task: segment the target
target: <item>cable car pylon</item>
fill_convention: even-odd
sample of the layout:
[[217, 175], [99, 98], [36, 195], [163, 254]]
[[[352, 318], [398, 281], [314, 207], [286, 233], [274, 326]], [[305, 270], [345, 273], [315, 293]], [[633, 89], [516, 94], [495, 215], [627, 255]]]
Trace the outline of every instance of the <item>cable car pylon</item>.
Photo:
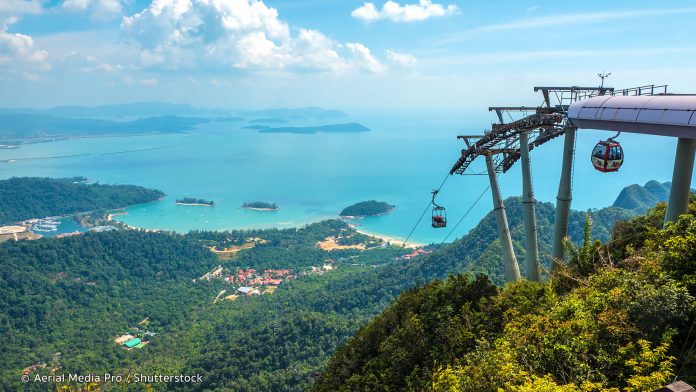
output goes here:
[[551, 272], [555, 274], [561, 267], [561, 263], [565, 260], [564, 241], [568, 234], [569, 216], [571, 207], [572, 195], [572, 174], [575, 149], [576, 135], [577, 128], [570, 126], [566, 126], [562, 160], [561, 175], [558, 189], [555, 216], [554, 235], [552, 245], [552, 259]]
[[529, 144], [527, 132], [522, 132], [519, 137], [523, 186], [522, 204], [523, 206], [523, 219], [525, 231], [525, 259], [527, 280], [537, 282], [541, 282], [541, 272], [538, 247], [537, 222], [536, 220], [535, 201], [531, 173], [531, 160], [529, 156]]
[[[523, 204], [523, 220], [525, 232], [525, 254], [526, 276], [528, 280], [536, 282], [541, 282], [541, 270], [538, 245], [537, 225], [535, 207], [535, 202], [531, 172], [531, 159], [529, 155], [529, 131], [524, 131], [519, 134], [519, 148], [521, 163], [521, 169], [523, 185], [522, 206]], [[504, 108], [489, 107], [489, 111], [495, 111], [501, 125], [505, 123], [503, 113]], [[527, 111], [527, 108], [521, 107], [516, 110]]]
[[[465, 141], [467, 148], [462, 150], [461, 156], [450, 170], [450, 174], [463, 174], [478, 156], [485, 155], [494, 196], [494, 202], [503, 252], [507, 281], [513, 281], [520, 278], [518, 265], [512, 248], [508, 224], [495, 174], [499, 171], [504, 173], [512, 167], [517, 160], [523, 159], [523, 204], [525, 232], [526, 268], [527, 279], [535, 281], [541, 280], [536, 219], [531, 173], [531, 162], [529, 154], [532, 149], [566, 133], [570, 130], [571, 135], [566, 135], [566, 141], [570, 143], [571, 149], [564, 159], [569, 163], [563, 167], [568, 167], [559, 187], [558, 207], [562, 210], [557, 215], [554, 241], [558, 238], [561, 245], [567, 233], [572, 177], [573, 152], [575, 140], [574, 128], [569, 128], [566, 119], [566, 111], [569, 104], [586, 96], [601, 95], [613, 91], [613, 88], [581, 87], [534, 87], [535, 91], [541, 91], [546, 105], [537, 107], [515, 106], [491, 107], [489, 111], [495, 111], [501, 124], [493, 124], [490, 131], [481, 136], [457, 136]], [[502, 113], [504, 113], [515, 112], [534, 113], [505, 124]], [[558, 98], [560, 105], [551, 104], [552, 97]], [[493, 155], [500, 155], [502, 158], [494, 162]], [[562, 246], [558, 248], [563, 259], [563, 250]]]
[[[564, 242], [567, 236], [572, 195], [573, 170], [577, 128], [588, 128], [625, 131], [627, 126], [631, 132], [646, 133], [644, 129], [638, 131], [635, 124], [622, 124], [615, 125], [595, 114], [606, 101], [618, 95], [623, 96], [664, 95], [667, 91], [667, 86], [650, 85], [620, 90], [602, 84], [598, 87], [580, 87], [576, 86], [556, 87], [534, 87], [534, 92], [542, 92], [544, 105], [540, 106], [512, 106], [490, 107], [488, 111], [495, 111], [501, 123], [492, 125], [490, 130], [479, 136], [456, 136], [466, 142], [466, 148], [461, 150], [461, 155], [450, 170], [450, 174], [473, 174], [465, 172], [478, 156], [485, 156], [493, 194], [506, 271], [506, 278], [509, 282], [520, 278], [516, 259], [512, 248], [507, 220], [496, 177], [497, 172], [506, 173], [517, 160], [522, 160], [524, 223], [525, 227], [526, 273], [528, 280], [540, 280], [537, 230], [531, 172], [530, 151], [559, 136], [565, 136], [560, 178], [558, 188], [552, 248], [551, 273], [556, 272], [565, 263]], [[673, 128], [663, 132], [652, 125], [650, 133], [679, 137], [673, 177], [673, 184], [665, 222], [673, 221], [687, 208], [696, 147], [696, 138], [691, 134], [684, 136], [685, 126], [672, 118], [673, 123], [666, 123]], [[604, 153], [602, 166], [607, 171], [616, 171], [622, 162], [623, 154], [618, 143], [611, 138], [610, 143], [615, 143], [613, 152]], [[502, 113], [523, 112], [525, 117], [505, 123]], [[587, 108], [578, 101], [591, 102]], [[676, 109], [678, 105], [674, 103], [665, 110], [672, 107]], [[583, 110], [593, 114], [588, 117]], [[641, 128], [651, 124], [641, 123]], [[494, 160], [493, 155], [503, 157]]]
[[518, 263], [515, 254], [509, 229], [506, 211], [501, 195], [497, 179], [497, 175], [492, 157], [493, 153], [489, 151], [485, 156], [486, 163], [492, 194], [494, 207], [494, 211], [499, 232], [499, 236], [503, 252], [505, 276], [507, 282], [513, 282], [521, 279]]
[[675, 156], [671, 188], [664, 223], [672, 222], [676, 222], [680, 215], [688, 211], [689, 201], [689, 197], [691, 190], [691, 180], [693, 173], [696, 150], [696, 139], [678, 138]]

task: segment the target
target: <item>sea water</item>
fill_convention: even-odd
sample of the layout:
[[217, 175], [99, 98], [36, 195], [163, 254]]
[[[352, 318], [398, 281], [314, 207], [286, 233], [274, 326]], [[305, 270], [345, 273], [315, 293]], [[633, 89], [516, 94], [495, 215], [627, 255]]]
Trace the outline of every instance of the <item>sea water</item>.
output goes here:
[[[449, 226], [445, 229], [431, 229], [429, 203], [432, 189], [439, 188], [465, 144], [455, 138], [460, 134], [481, 134], [491, 118], [467, 113], [386, 114], [367, 113], [324, 123], [357, 121], [370, 128], [371, 132], [301, 134], [260, 132], [243, 128], [247, 123], [224, 122], [207, 124], [187, 133], [76, 139], [23, 145], [17, 149], [0, 150], [0, 178], [19, 176], [67, 177], [83, 176], [103, 184], [133, 184], [162, 190], [167, 196], [162, 200], [126, 208], [127, 214], [114, 218], [136, 227], [184, 232], [195, 229], [214, 230], [279, 227], [292, 227], [336, 217], [343, 208], [353, 203], [373, 199], [397, 206], [391, 214], [352, 221], [363, 230], [404, 239], [425, 210], [425, 214], [411, 237], [412, 241], [426, 243], [441, 242], [468, 209], [472, 210], [449, 236], [450, 241], [466, 233], [493, 207], [490, 192], [486, 192], [476, 206], [471, 206], [489, 184], [482, 158], [470, 167], [470, 176], [449, 176], [436, 201], [447, 208]], [[613, 135], [607, 132], [580, 130], [577, 136], [572, 208], [582, 210], [610, 206], [622, 188], [633, 183], [643, 184], [650, 180], [667, 181], [671, 179], [676, 139], [624, 133], [619, 139], [625, 150], [625, 162], [620, 172], [604, 174], [593, 170], [589, 156], [595, 142]], [[535, 193], [538, 201], [555, 202], [564, 140], [560, 137], [532, 151], [532, 167]], [[521, 195], [521, 182], [519, 162], [507, 173], [499, 176], [503, 197]], [[278, 211], [255, 211], [241, 208], [242, 203], [251, 201], [277, 202]], [[175, 200], [184, 196], [215, 201], [214, 207], [176, 205]]]

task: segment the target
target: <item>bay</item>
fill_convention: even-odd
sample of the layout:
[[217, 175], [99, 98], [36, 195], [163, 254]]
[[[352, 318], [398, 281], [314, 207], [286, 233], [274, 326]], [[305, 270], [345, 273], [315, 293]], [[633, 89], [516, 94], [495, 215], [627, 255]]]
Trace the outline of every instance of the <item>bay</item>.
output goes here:
[[[490, 117], [474, 113], [375, 113], [352, 114], [341, 122], [357, 121], [370, 128], [371, 132], [298, 134], [288, 133], [264, 133], [242, 128], [246, 124], [225, 122], [206, 124], [189, 133], [77, 139], [23, 145], [16, 149], [0, 150], [0, 178], [19, 176], [67, 177], [84, 176], [101, 183], [134, 184], [162, 190], [168, 195], [160, 201], [130, 207], [116, 219], [136, 227], [184, 232], [197, 229], [216, 230], [299, 226], [324, 219], [336, 218], [341, 209], [355, 202], [373, 199], [397, 205], [392, 214], [353, 221], [363, 230], [404, 240], [424, 210], [425, 215], [410, 238], [413, 242], [428, 243], [442, 241], [486, 188], [489, 180], [485, 175], [449, 176], [437, 201], [446, 207], [450, 223], [448, 228], [438, 230], [430, 228], [430, 191], [439, 186], [465, 146], [455, 138], [459, 134], [481, 134]], [[670, 181], [676, 140], [657, 136], [624, 134], [619, 139], [627, 154], [621, 172], [605, 174], [594, 171], [588, 155], [596, 142], [613, 135], [607, 132], [581, 130], [578, 134], [574, 172], [573, 208], [583, 210], [610, 205], [623, 187], [635, 183], [643, 184], [649, 180]], [[532, 151], [532, 164], [537, 200], [554, 202], [558, 184], [563, 138], [558, 138]], [[489, 191], [482, 198], [446, 240], [452, 240], [466, 233], [493, 207]], [[521, 194], [520, 169], [517, 165], [499, 178], [504, 197]], [[258, 200], [278, 203], [279, 211], [255, 211], [240, 208], [243, 203]], [[174, 202], [181, 196], [215, 200], [215, 207], [181, 206]], [[483, 160], [471, 166], [471, 173], [484, 173]], [[291, 126], [317, 125], [294, 121]]]

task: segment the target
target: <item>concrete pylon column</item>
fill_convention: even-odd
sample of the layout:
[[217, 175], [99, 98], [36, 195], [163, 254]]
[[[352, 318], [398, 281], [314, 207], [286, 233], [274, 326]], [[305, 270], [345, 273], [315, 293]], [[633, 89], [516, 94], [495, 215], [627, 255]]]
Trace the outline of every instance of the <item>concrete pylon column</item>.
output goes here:
[[565, 262], [563, 242], [568, 232], [568, 223], [572, 197], [572, 171], [576, 134], [577, 127], [567, 126], [565, 129], [565, 136], [563, 152], [562, 168], [557, 197], [555, 216], [554, 235], [552, 247], [552, 272], [557, 271], [560, 267], [559, 263]]
[[668, 206], [665, 216], [665, 223], [677, 221], [680, 215], [684, 213], [688, 210], [690, 187], [693, 172], [696, 147], [696, 140], [692, 139], [680, 138], [678, 140], [672, 178], [672, 182]]
[[526, 132], [522, 132], [519, 137], [520, 147], [522, 176], [523, 182], [523, 193], [522, 197], [523, 209], [523, 216], [525, 232], [525, 249], [526, 271], [527, 279], [531, 281], [540, 282], [541, 278], [538, 248], [537, 225], [535, 213], [535, 202], [531, 174], [531, 164], [529, 154], [528, 136]]
[[504, 260], [505, 276], [507, 282], [513, 282], [521, 279], [518, 263], [515, 256], [504, 205], [501, 196], [495, 170], [493, 164], [492, 158], [489, 153], [486, 157], [486, 163], [492, 192], [495, 216], [499, 232], [499, 236], [503, 252]]

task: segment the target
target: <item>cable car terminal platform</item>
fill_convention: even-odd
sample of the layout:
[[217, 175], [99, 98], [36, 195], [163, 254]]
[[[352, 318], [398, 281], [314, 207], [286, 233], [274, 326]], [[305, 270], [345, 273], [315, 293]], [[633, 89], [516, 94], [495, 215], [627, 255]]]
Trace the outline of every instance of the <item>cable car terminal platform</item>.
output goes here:
[[696, 95], [655, 95], [653, 96], [599, 96], [575, 102], [568, 107], [567, 116], [569, 123], [578, 128], [582, 128], [657, 135], [678, 138], [670, 198], [664, 222], [676, 221], [680, 215], [687, 210], [696, 149]]
[[692, 139], [696, 139], [696, 95], [659, 95], [655, 96], [599, 96], [576, 102], [570, 105], [567, 114], [568, 121], [577, 128], [581, 128], [638, 133]]
[[[506, 106], [490, 107], [489, 111], [496, 112], [499, 121], [481, 135], [458, 136], [466, 146], [448, 174], [473, 175], [468, 168], [478, 156], [485, 157], [501, 244], [503, 248], [506, 280], [513, 281], [521, 278], [507, 223], [506, 214], [496, 176], [512, 168], [516, 161], [522, 160], [523, 202], [527, 280], [540, 281], [535, 210], [530, 168], [531, 156], [530, 151], [557, 137], [564, 136], [561, 172], [557, 197], [552, 254], [552, 272], [556, 271], [565, 258], [563, 242], [568, 232], [568, 221], [572, 196], [572, 170], [575, 152], [576, 133], [578, 129], [588, 129], [647, 134], [678, 138], [672, 181], [672, 186], [664, 223], [676, 221], [687, 209], [696, 151], [696, 95], [668, 94], [666, 85], [649, 85], [626, 89], [616, 89], [603, 86], [606, 75], [599, 73], [603, 85], [597, 87], [534, 87], [534, 91], [543, 94], [543, 104], [539, 106]], [[615, 136], [597, 144], [591, 155], [593, 165], [601, 172], [618, 171], [623, 161], [623, 151]]]

